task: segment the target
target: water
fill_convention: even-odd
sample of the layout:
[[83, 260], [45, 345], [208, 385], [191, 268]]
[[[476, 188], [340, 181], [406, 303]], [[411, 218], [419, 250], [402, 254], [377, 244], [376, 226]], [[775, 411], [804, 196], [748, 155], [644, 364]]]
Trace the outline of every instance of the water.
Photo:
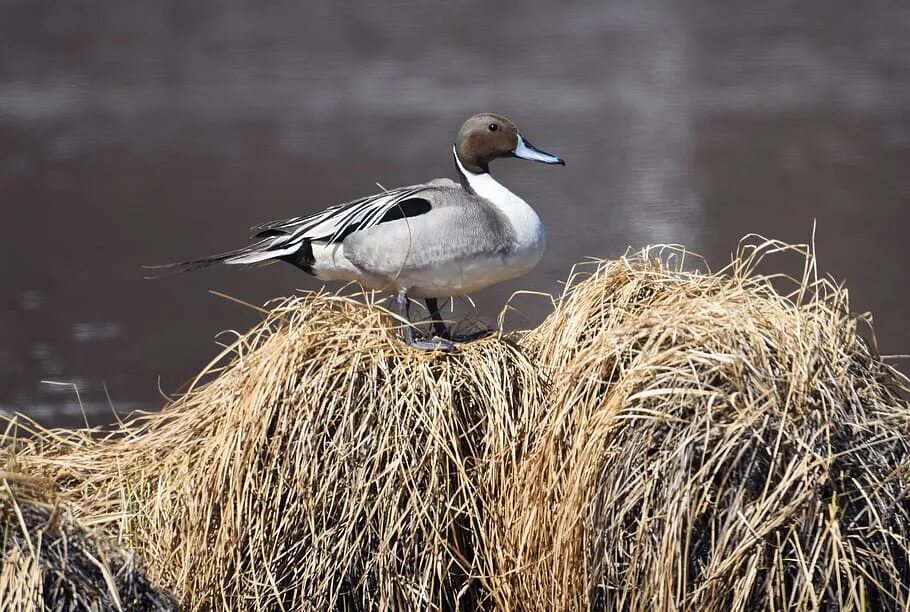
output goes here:
[[[807, 241], [815, 219], [822, 269], [851, 287], [854, 309], [873, 311], [882, 352], [910, 352], [910, 329], [905, 323], [910, 209], [910, 4], [904, 2], [639, 2], [481, 2], [435, 5], [413, 2], [306, 3], [188, 2], [1, 0], [0, 5], [0, 208], [4, 231], [0, 249], [0, 409], [26, 411], [48, 424], [111, 419], [111, 405], [120, 411], [157, 408], [219, 350], [214, 338], [220, 330], [244, 330], [257, 321], [255, 313], [209, 293], [210, 288], [256, 303], [320, 284], [287, 266], [254, 271], [219, 269], [154, 282], [141, 280], [140, 265], [208, 254], [243, 244], [248, 226], [260, 221], [305, 213], [386, 187], [452, 175], [449, 144], [465, 116], [488, 109], [512, 117], [535, 144], [568, 160], [566, 169], [510, 160], [495, 164], [497, 177], [536, 206], [547, 227], [549, 250], [532, 275], [475, 295], [483, 315], [490, 320], [513, 290], [556, 291], [573, 263], [586, 256], [617, 257], [631, 244], [678, 242], [702, 252], [715, 267], [727, 261], [739, 238], [750, 231], [791, 241]], [[543, 298], [523, 297], [511, 326], [531, 326], [547, 311]]]

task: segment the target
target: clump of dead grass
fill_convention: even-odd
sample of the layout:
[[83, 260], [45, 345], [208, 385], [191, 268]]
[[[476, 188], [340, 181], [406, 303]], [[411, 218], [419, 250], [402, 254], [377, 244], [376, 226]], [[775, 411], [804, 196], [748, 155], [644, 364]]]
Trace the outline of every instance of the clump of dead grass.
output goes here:
[[[511, 536], [502, 564], [526, 568], [507, 575], [495, 591], [505, 593], [504, 602], [544, 600], [555, 609], [688, 609], [709, 610], [803, 609], [905, 609], [910, 601], [907, 478], [910, 426], [906, 379], [883, 362], [857, 328], [865, 322], [849, 312], [846, 291], [816, 276], [814, 259], [803, 249], [767, 242], [744, 246], [731, 266], [715, 275], [680, 273], [650, 258], [600, 264], [573, 283], [551, 317], [523, 340], [542, 370], [554, 372], [533, 450], [522, 457], [502, 502]], [[803, 257], [806, 270], [799, 281], [755, 272], [765, 254], [785, 250]]]
[[106, 612], [115, 610], [174, 611], [178, 609], [172, 597], [148, 581], [134, 554], [120, 550], [86, 526], [74, 520], [67, 505], [59, 503], [48, 483], [15, 472], [0, 471], [0, 532], [2, 536], [0, 567], [0, 609], [9, 612], [36, 612], [41, 610]]
[[520, 450], [513, 444], [539, 406], [538, 373], [531, 360], [509, 341], [496, 341], [466, 346], [455, 359], [414, 352], [390, 333], [383, 309], [323, 295], [289, 299], [272, 310], [264, 324], [238, 340], [210, 370], [218, 376], [188, 393], [163, 412], [136, 421], [102, 443], [77, 435], [32, 438], [33, 454], [20, 460], [59, 482], [65, 496], [79, 504], [87, 516], [111, 516], [123, 543], [148, 557], [156, 580], [174, 587], [188, 609], [231, 608], [238, 609], [431, 608], [477, 597], [479, 576], [486, 573], [478, 556], [487, 488], [502, 486], [508, 475], [504, 468]]
[[[910, 602], [908, 468], [910, 425], [906, 380], [882, 360], [861, 336], [843, 289], [816, 277], [810, 253], [775, 243], [752, 243], [718, 274], [688, 272], [664, 254], [650, 251], [578, 270], [547, 320], [532, 332], [484, 339], [448, 356], [415, 352], [397, 342], [382, 308], [324, 294], [292, 298], [272, 309], [263, 324], [238, 338], [186, 394], [160, 413], [139, 418], [107, 436], [37, 430], [16, 456], [29, 472], [50, 479], [75, 508], [147, 558], [152, 579], [175, 590], [186, 609], [366, 608], [635, 609], [751, 610], [761, 608], [906, 609]], [[792, 283], [756, 272], [763, 256], [782, 249], [798, 253], [806, 262], [806, 275]]]

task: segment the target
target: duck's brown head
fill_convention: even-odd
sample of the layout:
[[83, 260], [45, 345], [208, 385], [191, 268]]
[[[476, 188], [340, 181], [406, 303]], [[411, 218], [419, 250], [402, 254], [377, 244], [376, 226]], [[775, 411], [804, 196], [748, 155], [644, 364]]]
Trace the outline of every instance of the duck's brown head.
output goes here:
[[535, 147], [522, 137], [514, 123], [505, 117], [489, 113], [483, 113], [472, 116], [461, 127], [455, 140], [455, 152], [461, 165], [468, 171], [477, 174], [489, 172], [489, 164], [492, 160], [503, 157], [517, 157], [549, 164], [566, 164], [562, 159], [540, 150]]

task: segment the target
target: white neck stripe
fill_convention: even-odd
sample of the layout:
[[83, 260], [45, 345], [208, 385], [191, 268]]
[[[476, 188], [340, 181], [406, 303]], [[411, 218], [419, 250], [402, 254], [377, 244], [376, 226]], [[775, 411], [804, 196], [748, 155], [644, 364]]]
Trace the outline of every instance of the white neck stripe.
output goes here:
[[488, 200], [501, 209], [506, 206], [509, 199], [519, 199], [515, 195], [493, 178], [489, 172], [481, 173], [475, 173], [468, 170], [464, 167], [453, 146], [456, 163], [459, 171], [466, 179], [471, 189], [478, 195]]
[[539, 257], [544, 245], [543, 227], [537, 214], [527, 203], [493, 178], [489, 172], [481, 173], [474, 173], [465, 169], [455, 151], [455, 158], [458, 169], [465, 178], [471, 190], [480, 197], [487, 201], [506, 217], [513, 227], [516, 235], [517, 249], [530, 248]]

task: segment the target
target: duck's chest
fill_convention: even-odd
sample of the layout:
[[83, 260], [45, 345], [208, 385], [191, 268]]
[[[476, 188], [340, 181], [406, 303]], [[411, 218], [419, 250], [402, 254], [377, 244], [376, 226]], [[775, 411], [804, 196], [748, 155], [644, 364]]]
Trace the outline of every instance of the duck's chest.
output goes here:
[[538, 215], [526, 202], [491, 179], [493, 185], [480, 184], [480, 188], [472, 181], [473, 190], [492, 205], [490, 224], [502, 228], [497, 232], [499, 247], [494, 249], [479, 249], [473, 252], [466, 248], [460, 257], [442, 258], [429, 270], [414, 270], [414, 278], [409, 278], [414, 295], [445, 297], [469, 293], [503, 281], [518, 277], [528, 272], [540, 261], [546, 246], [544, 227]]
[[489, 174], [469, 176], [468, 182], [472, 190], [480, 197], [488, 201], [507, 227], [512, 237], [512, 243], [505, 255], [505, 259], [519, 266], [530, 261], [537, 262], [545, 249], [545, 236], [543, 224], [535, 210], [525, 201], [498, 182]]

